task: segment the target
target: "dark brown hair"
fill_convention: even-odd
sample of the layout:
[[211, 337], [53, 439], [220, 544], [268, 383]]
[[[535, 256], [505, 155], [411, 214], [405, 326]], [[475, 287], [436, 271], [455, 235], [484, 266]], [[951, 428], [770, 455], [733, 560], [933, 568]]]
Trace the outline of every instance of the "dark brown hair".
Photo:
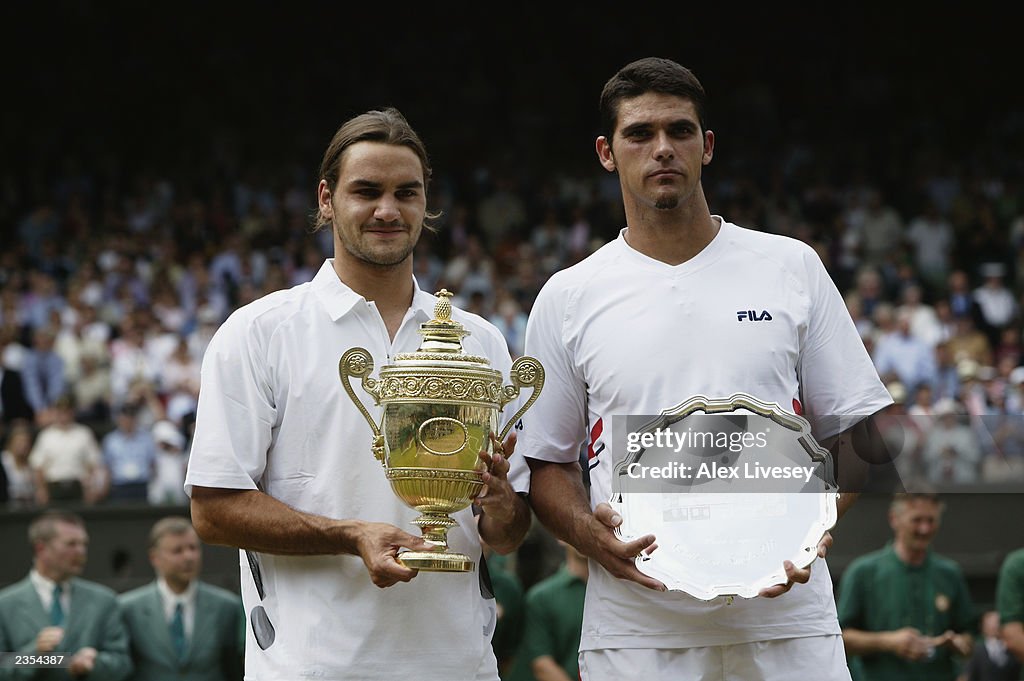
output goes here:
[[648, 57], [630, 63], [623, 67], [607, 81], [601, 93], [599, 109], [602, 134], [611, 142], [616, 127], [620, 102], [624, 99], [628, 99], [640, 96], [648, 92], [678, 96], [693, 102], [702, 131], [707, 129], [705, 117], [705, 104], [706, 96], [703, 86], [692, 71], [669, 59], [653, 57]]
[[[358, 142], [369, 141], [408, 147], [416, 154], [422, 165], [425, 193], [432, 175], [432, 169], [424, 143], [402, 114], [395, 108], [389, 107], [382, 110], [371, 110], [348, 120], [335, 133], [325, 152], [320, 166], [319, 175], [320, 180], [324, 180], [333, 193], [338, 183], [342, 156], [347, 149]], [[330, 223], [317, 211], [313, 227], [315, 231]], [[425, 218], [436, 219], [440, 215], [428, 212]], [[432, 229], [429, 225], [423, 224], [425, 228]]]

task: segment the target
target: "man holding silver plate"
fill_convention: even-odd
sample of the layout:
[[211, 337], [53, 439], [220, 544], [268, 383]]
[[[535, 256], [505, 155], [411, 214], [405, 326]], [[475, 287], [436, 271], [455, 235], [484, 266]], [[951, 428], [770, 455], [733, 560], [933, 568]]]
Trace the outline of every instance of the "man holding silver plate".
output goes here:
[[[310, 282], [270, 294], [234, 312], [218, 330], [205, 354], [195, 434], [186, 481], [195, 529], [206, 542], [240, 547], [242, 594], [247, 613], [246, 678], [394, 679], [498, 681], [491, 640], [495, 624], [495, 604], [481, 555], [481, 539], [502, 554], [517, 548], [530, 526], [530, 510], [519, 493], [527, 491], [528, 469], [511, 455], [515, 440], [497, 441], [499, 409], [517, 414], [518, 386], [543, 384], [542, 369], [531, 363], [521, 364], [510, 388], [502, 384], [514, 367], [503, 337], [491, 324], [417, 288], [411, 256], [426, 219], [430, 166], [422, 140], [396, 109], [359, 114], [341, 126], [328, 147], [320, 168], [318, 225], [332, 228], [335, 252]], [[382, 432], [350, 382], [355, 376], [384, 409]], [[411, 533], [416, 518], [424, 536]], [[380, 384], [368, 374], [379, 366]]]
[[[583, 681], [617, 678], [729, 680], [849, 679], [828, 569], [822, 559], [831, 541], [828, 531], [859, 491], [849, 475], [868, 468], [861, 449], [871, 416], [890, 402], [837, 290], [816, 253], [801, 241], [745, 229], [711, 213], [701, 185], [701, 169], [712, 160], [715, 137], [704, 121], [704, 88], [689, 70], [667, 59], [648, 58], [627, 65], [607, 82], [601, 96], [602, 134], [595, 144], [601, 166], [619, 175], [627, 224], [618, 238], [578, 264], [550, 277], [531, 310], [525, 350], [546, 367], [546, 388], [525, 420], [519, 448], [532, 468], [530, 503], [547, 528], [591, 559], [579, 667]], [[585, 444], [591, 486], [588, 500], [577, 461]]]

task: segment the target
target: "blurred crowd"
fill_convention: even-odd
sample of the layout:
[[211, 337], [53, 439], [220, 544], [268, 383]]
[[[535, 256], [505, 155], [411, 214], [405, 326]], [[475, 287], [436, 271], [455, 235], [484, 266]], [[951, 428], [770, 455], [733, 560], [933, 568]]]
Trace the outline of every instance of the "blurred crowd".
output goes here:
[[[17, 505], [44, 504], [63, 499], [184, 503], [180, 482], [186, 463], [203, 353], [218, 325], [236, 308], [271, 291], [308, 281], [332, 250], [331, 233], [310, 231], [316, 180], [294, 164], [252, 167], [213, 158], [204, 172], [123, 167], [109, 160], [92, 164], [70, 155], [27, 182], [6, 182], [0, 224], [6, 247], [0, 255], [0, 333], [4, 496]], [[742, 226], [787, 235], [812, 245], [828, 267], [893, 398], [905, 472], [934, 483], [1024, 480], [1024, 364], [1021, 311], [1024, 282], [1024, 185], [1003, 165], [954, 164], [941, 155], [922, 156], [901, 185], [874, 184], [857, 173], [834, 177], [809, 149], [793, 147], [769, 167], [746, 169], [740, 162], [709, 170], [705, 183], [713, 211]], [[535, 296], [548, 277], [616, 237], [623, 224], [616, 176], [580, 173], [532, 175], [500, 163], [459, 175], [436, 174], [430, 200], [441, 213], [436, 232], [425, 232], [415, 254], [415, 275], [422, 290], [453, 289], [459, 305], [492, 321], [506, 337], [512, 354], [522, 354], [525, 325]]]

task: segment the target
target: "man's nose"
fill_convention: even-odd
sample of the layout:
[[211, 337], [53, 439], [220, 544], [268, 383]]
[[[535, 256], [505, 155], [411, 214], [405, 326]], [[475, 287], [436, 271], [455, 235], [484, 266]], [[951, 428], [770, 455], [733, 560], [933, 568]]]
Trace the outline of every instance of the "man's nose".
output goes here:
[[396, 200], [392, 197], [382, 197], [378, 202], [374, 212], [374, 218], [381, 221], [387, 222], [391, 222], [399, 219], [401, 214]]

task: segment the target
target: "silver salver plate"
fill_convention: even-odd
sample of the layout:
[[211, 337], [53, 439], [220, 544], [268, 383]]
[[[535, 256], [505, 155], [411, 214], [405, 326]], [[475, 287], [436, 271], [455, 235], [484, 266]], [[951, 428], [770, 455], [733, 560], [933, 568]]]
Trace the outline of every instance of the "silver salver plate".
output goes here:
[[813, 440], [807, 420], [742, 392], [717, 401], [699, 395], [655, 417], [615, 417], [613, 495], [610, 504], [624, 517], [618, 535], [625, 541], [653, 533], [658, 547], [649, 555], [643, 554], [636, 559], [638, 570], [664, 583], [671, 590], [683, 591], [703, 601], [723, 596], [755, 597], [763, 588], [788, 582], [782, 562], [788, 560], [801, 569], [815, 561], [819, 541], [837, 520], [838, 493], [831, 454]]

